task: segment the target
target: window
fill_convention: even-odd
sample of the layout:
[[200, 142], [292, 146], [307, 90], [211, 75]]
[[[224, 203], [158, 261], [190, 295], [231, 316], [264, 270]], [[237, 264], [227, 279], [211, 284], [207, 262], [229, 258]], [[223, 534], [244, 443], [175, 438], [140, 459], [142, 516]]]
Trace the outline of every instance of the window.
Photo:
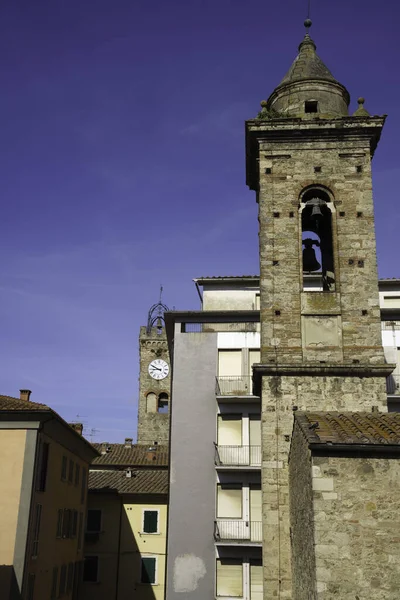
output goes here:
[[77, 534], [77, 528], [78, 516], [78, 512], [75, 510], [73, 510], [72, 513], [72, 520], [71, 537], [75, 538]]
[[332, 229], [332, 214], [329, 206], [331, 199], [327, 192], [319, 188], [311, 188], [304, 193], [301, 200], [301, 223], [303, 251], [302, 256], [303, 288], [308, 291], [334, 291], [335, 287], [333, 240]]
[[58, 568], [57, 566], [53, 568], [52, 576], [51, 595], [51, 600], [55, 600], [57, 597], [57, 593], [58, 573]]
[[81, 489], [81, 503], [83, 504], [85, 500], [86, 488], [86, 469], [84, 468], [82, 468], [82, 472]]
[[42, 508], [41, 503], [36, 505], [34, 521], [33, 535], [32, 554], [32, 558], [38, 557], [39, 539], [40, 527]]
[[60, 573], [59, 590], [59, 597], [63, 596], [65, 594], [66, 588], [67, 567], [67, 566], [62, 564]]
[[59, 509], [58, 511], [57, 520], [57, 527], [56, 536], [57, 538], [61, 538], [62, 537], [63, 529], [62, 530], [63, 522], [63, 509]]
[[70, 562], [68, 565], [67, 579], [67, 583], [66, 588], [67, 594], [71, 592], [73, 587], [74, 571], [74, 563]]
[[305, 113], [317, 113], [318, 111], [318, 101], [312, 100], [308, 100], [310, 101], [305, 101]]
[[146, 397], [146, 412], [148, 413], [152, 413], [157, 412], [157, 397], [155, 393], [153, 392], [149, 392]]
[[81, 511], [79, 514], [78, 533], [78, 550], [81, 550], [82, 546], [83, 525], [83, 514]]
[[83, 582], [98, 582], [98, 556], [86, 556], [84, 561], [83, 578]]
[[168, 394], [166, 393], [161, 393], [158, 398], [158, 403], [157, 412], [161, 414], [168, 414]]
[[157, 561], [156, 557], [142, 557], [141, 562], [141, 583], [145, 583], [154, 585], [156, 582], [156, 565]]
[[233, 484], [218, 484], [217, 489], [217, 517], [225, 519], [242, 519], [242, 488]]
[[38, 467], [37, 478], [36, 491], [45, 491], [46, 485], [47, 473], [49, 450], [49, 443], [43, 442], [40, 447]]
[[73, 482], [74, 466], [74, 462], [70, 458], [69, 463], [68, 478], [68, 482], [71, 483]]
[[78, 463], [76, 463], [75, 466], [75, 486], [77, 486], [79, 485], [80, 475], [80, 467]]
[[27, 600], [33, 600], [34, 598], [35, 577], [35, 574], [29, 573], [28, 577], [27, 590]]
[[263, 586], [262, 565], [261, 561], [253, 559], [250, 564], [250, 600], [263, 600]]
[[71, 510], [67, 509], [64, 509], [63, 512], [62, 534], [62, 538], [66, 539], [70, 537], [71, 519]]
[[65, 456], [62, 457], [61, 474], [61, 478], [62, 480], [66, 480], [67, 476], [67, 457]]
[[87, 522], [86, 531], [95, 533], [96, 532], [100, 532], [101, 530], [101, 510], [97, 509], [89, 509], [87, 513]]
[[217, 597], [243, 597], [243, 568], [241, 560], [229, 559], [222, 559], [217, 560], [217, 570], [216, 585]]
[[158, 520], [159, 510], [143, 510], [143, 533], [151, 534], [158, 533]]

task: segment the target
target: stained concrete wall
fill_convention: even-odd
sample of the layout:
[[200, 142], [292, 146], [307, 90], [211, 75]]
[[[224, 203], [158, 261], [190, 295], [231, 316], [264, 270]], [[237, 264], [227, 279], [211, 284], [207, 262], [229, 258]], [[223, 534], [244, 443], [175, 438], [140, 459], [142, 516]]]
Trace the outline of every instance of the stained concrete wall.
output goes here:
[[201, 600], [214, 597], [215, 552], [213, 534], [215, 514], [215, 483], [214, 444], [216, 433], [216, 412], [215, 379], [217, 368], [217, 333], [179, 333], [179, 323], [175, 334], [173, 363], [180, 366], [174, 370], [171, 421], [170, 496], [167, 549], [167, 600]]

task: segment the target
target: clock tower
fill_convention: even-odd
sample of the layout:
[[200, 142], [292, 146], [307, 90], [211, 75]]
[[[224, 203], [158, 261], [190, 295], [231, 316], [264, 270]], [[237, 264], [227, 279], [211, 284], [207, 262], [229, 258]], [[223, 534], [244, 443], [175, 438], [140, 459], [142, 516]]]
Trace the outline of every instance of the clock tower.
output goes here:
[[169, 435], [170, 383], [170, 365], [167, 339], [165, 329], [164, 312], [168, 310], [167, 306], [162, 303], [160, 294], [160, 301], [152, 306], [149, 312], [147, 326], [140, 327], [139, 343], [140, 363], [139, 386], [138, 425], [137, 444], [167, 444]]

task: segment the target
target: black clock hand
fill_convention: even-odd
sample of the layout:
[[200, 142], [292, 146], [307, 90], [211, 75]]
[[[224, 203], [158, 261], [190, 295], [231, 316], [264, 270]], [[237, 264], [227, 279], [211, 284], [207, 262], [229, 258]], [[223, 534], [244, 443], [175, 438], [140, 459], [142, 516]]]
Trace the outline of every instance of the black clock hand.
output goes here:
[[163, 369], [157, 367], [156, 368], [153, 364], [152, 369], [161, 370]]

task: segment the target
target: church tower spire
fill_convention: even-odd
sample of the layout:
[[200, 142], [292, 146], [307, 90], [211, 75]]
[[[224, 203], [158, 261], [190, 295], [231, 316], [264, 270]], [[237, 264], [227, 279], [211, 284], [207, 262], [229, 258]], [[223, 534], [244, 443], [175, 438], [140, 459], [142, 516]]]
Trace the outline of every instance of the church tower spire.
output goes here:
[[308, 31], [299, 47], [299, 53], [286, 75], [267, 100], [256, 118], [246, 122], [247, 185], [255, 191], [259, 209], [259, 239], [261, 306], [261, 363], [253, 368], [255, 391], [261, 395], [262, 412], [263, 500], [263, 537], [264, 600], [304, 597], [296, 590], [292, 593], [288, 466], [290, 442], [293, 426], [293, 411], [386, 411], [386, 379], [394, 366], [386, 364], [382, 348], [371, 175], [371, 162], [386, 117], [369, 116], [360, 98], [360, 107], [351, 117], [348, 112], [350, 97], [345, 87], [337, 81], [316, 53], [316, 46]]
[[304, 118], [317, 115], [321, 118], [329, 118], [347, 115], [350, 98], [348, 91], [342, 84], [338, 82], [316, 52], [316, 44], [311, 38], [308, 31], [312, 23], [308, 18], [305, 22], [307, 31], [298, 48], [298, 53], [288, 72], [269, 97], [266, 104], [267, 111], [277, 113], [283, 117], [297, 117]]

